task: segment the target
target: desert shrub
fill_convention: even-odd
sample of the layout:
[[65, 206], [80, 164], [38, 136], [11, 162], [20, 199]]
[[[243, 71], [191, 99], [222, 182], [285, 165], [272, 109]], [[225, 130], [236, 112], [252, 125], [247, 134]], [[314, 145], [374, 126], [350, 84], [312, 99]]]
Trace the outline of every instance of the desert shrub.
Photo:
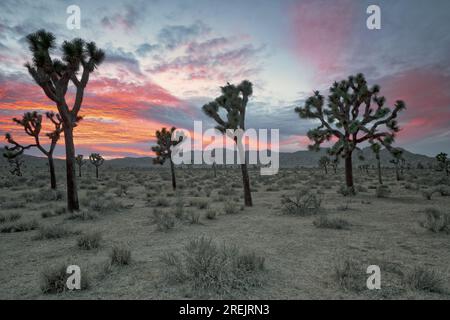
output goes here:
[[174, 217], [170, 214], [162, 211], [163, 210], [154, 209], [153, 212], [153, 223], [157, 225], [157, 230], [162, 231], [167, 231], [174, 228], [175, 226], [175, 221]]
[[81, 235], [77, 240], [77, 246], [80, 248], [85, 250], [89, 250], [94, 249], [99, 247], [102, 239], [101, 233], [97, 232], [91, 232], [93, 233], [89, 233]]
[[168, 207], [170, 203], [169, 202], [167, 198], [163, 197], [159, 197], [155, 199], [154, 206], [159, 207]]
[[450, 214], [443, 212], [439, 211], [438, 209], [432, 208], [427, 208], [425, 211], [426, 220], [421, 223], [422, 226], [427, 229], [431, 231], [436, 233], [439, 232], [445, 232], [450, 233]]
[[36, 197], [33, 199], [37, 200], [42, 201], [54, 201], [63, 200], [64, 198], [64, 193], [60, 190], [45, 189], [41, 190], [34, 195]]
[[205, 217], [210, 220], [212, 220], [216, 219], [217, 215], [216, 210], [215, 210], [211, 208], [209, 208], [205, 214]]
[[383, 185], [379, 185], [377, 188], [375, 193], [377, 198], [386, 198], [390, 195], [391, 191], [388, 186]]
[[200, 224], [200, 213], [192, 211], [190, 211], [188, 215], [189, 223], [192, 224]]
[[123, 266], [124, 265], [129, 265], [131, 262], [131, 251], [127, 248], [122, 245], [120, 246], [114, 246], [111, 251], [110, 254], [110, 264], [113, 265]]
[[420, 266], [416, 266], [413, 270], [405, 274], [403, 281], [409, 287], [416, 290], [440, 293], [444, 292], [443, 282], [443, 278], [440, 273], [433, 269], [428, 269], [424, 267]]
[[224, 214], [237, 214], [238, 212], [238, 208], [236, 203], [232, 202], [225, 202], [223, 208]]
[[30, 221], [24, 221], [20, 222], [12, 223], [6, 225], [0, 229], [0, 233], [9, 233], [22, 232], [34, 230], [38, 227], [38, 224], [36, 220], [32, 220]]
[[434, 190], [434, 192], [436, 192], [440, 194], [442, 196], [450, 196], [450, 188], [448, 186], [444, 185], [441, 185], [437, 186]]
[[116, 195], [116, 196], [120, 197], [124, 195], [127, 195], [128, 190], [129, 186], [125, 184], [121, 183], [122, 184], [119, 184], [118, 188], [114, 190], [114, 192]]
[[81, 200], [81, 204], [86, 208], [87, 208], [91, 211], [96, 212], [101, 214], [105, 214], [114, 212], [120, 209], [127, 208], [111, 196], [105, 196], [99, 192], [91, 193], [86, 194], [86, 197]]
[[173, 253], [166, 253], [161, 259], [165, 266], [165, 274], [168, 279], [190, 284], [192, 290], [197, 294], [201, 294], [201, 291], [223, 295], [232, 295], [232, 290], [245, 291], [253, 287], [261, 285], [261, 273], [264, 269], [265, 259], [253, 252], [243, 252], [234, 246], [218, 246], [209, 238], [203, 237], [191, 240], [185, 247], [182, 255], [178, 255]]
[[19, 220], [21, 217], [21, 215], [17, 213], [13, 213], [5, 215], [0, 215], [0, 224], [3, 223], [13, 222]]
[[178, 196], [175, 203], [174, 216], [178, 219], [183, 219], [184, 215], [184, 201], [182, 197], [180, 196]]
[[25, 206], [25, 202], [13, 200], [9, 200], [11, 201], [5, 201], [1, 203], [0, 204], [1, 208], [6, 209], [13, 209], [24, 208]]
[[347, 229], [350, 227], [350, 223], [346, 220], [341, 218], [331, 218], [324, 215], [322, 215], [313, 221], [314, 226], [318, 228], [337, 229]]
[[434, 190], [430, 189], [426, 189], [428, 190], [423, 190], [422, 193], [423, 197], [427, 200], [431, 200], [432, 198], [432, 196], [434, 192]]
[[209, 206], [209, 202], [205, 200], [197, 199], [193, 200], [191, 200], [191, 206], [194, 206], [198, 208], [199, 209], [207, 209]]
[[343, 196], [350, 196], [354, 195], [354, 193], [351, 189], [346, 186], [341, 186], [337, 191], [337, 193], [342, 195]]
[[361, 185], [357, 185], [355, 189], [356, 189], [357, 192], [367, 192], [367, 188]]
[[308, 191], [298, 191], [294, 196], [282, 195], [281, 201], [282, 211], [283, 214], [295, 215], [304, 216], [314, 215], [318, 213], [321, 207], [321, 199], [316, 195]]
[[346, 257], [338, 260], [335, 264], [335, 278], [339, 285], [345, 290], [358, 292], [364, 290], [366, 285], [366, 276], [365, 271], [362, 265], [355, 260], [351, 258]]
[[37, 236], [36, 235], [35, 240], [57, 239], [66, 237], [71, 235], [75, 233], [74, 232], [61, 225], [54, 225], [50, 226], [42, 226], [39, 228]]
[[[66, 285], [67, 280], [70, 274], [66, 273], [68, 264], [61, 264], [55, 267], [50, 267], [44, 270], [41, 274], [41, 291], [45, 294], [52, 294], [61, 293], [66, 291], [70, 291]], [[85, 272], [81, 272], [81, 279], [80, 287], [81, 285], [81, 290], [85, 290], [89, 288], [89, 278]]]

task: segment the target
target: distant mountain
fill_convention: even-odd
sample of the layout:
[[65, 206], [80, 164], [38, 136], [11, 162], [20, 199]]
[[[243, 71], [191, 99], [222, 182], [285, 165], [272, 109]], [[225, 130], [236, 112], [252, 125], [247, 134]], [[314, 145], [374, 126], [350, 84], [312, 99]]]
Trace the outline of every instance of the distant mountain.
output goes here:
[[[309, 151], [299, 151], [290, 153], [286, 152], [279, 153], [279, 157], [280, 167], [284, 168], [307, 167], [316, 167], [321, 156], [326, 155], [326, 150], [322, 148], [319, 152]], [[106, 160], [104, 166], [114, 168], [152, 168], [159, 165], [153, 164], [153, 157], [126, 157]], [[426, 166], [429, 163], [434, 163], [435, 159], [427, 156], [413, 153], [403, 149], [403, 157], [412, 167], [416, 167], [419, 162]], [[375, 166], [376, 162], [375, 156], [369, 147], [362, 150], [364, 161], [359, 160], [359, 154], [356, 150], [353, 155], [353, 162], [355, 166], [359, 165], [363, 163]], [[46, 158], [28, 155], [24, 155], [25, 162], [34, 165], [46, 165], [47, 161]], [[391, 162], [392, 157], [388, 151], [384, 149], [380, 152], [382, 166], [392, 166]], [[54, 159], [57, 165], [64, 165], [64, 160], [58, 159]], [[6, 159], [0, 155], [0, 164], [6, 165]], [[194, 152], [191, 152], [191, 160], [195, 156]], [[225, 161], [226, 150], [223, 151], [224, 161]], [[4, 149], [0, 147], [0, 153], [2, 154]], [[235, 160], [237, 155], [235, 151]], [[246, 156], [248, 159], [248, 151]], [[344, 163], [341, 160], [341, 165]]]

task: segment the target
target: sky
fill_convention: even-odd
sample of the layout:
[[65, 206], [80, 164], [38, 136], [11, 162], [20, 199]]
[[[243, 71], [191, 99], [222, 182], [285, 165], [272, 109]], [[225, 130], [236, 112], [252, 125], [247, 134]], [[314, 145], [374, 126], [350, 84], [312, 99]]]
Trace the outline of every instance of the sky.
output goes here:
[[[155, 130], [171, 126], [192, 130], [194, 120], [204, 121], [204, 129], [215, 127], [214, 123], [202, 113], [201, 106], [220, 95], [220, 86], [248, 79], [253, 83], [253, 94], [247, 108], [247, 128], [280, 129], [280, 150], [289, 152], [306, 149], [309, 142], [305, 133], [316, 125], [315, 121], [300, 119], [293, 109], [317, 90], [326, 95], [331, 84], [361, 71], [370, 84], [379, 84], [389, 107], [398, 99], [404, 100], [407, 108], [398, 118], [401, 129], [395, 144], [413, 152], [434, 156], [440, 151], [450, 152], [450, 0], [388, 0], [384, 1], [354, 0], [229, 0], [225, 1], [209, 0], [77, 1], [1, 0], [0, 5], [0, 135], [10, 132], [19, 141], [30, 144], [31, 140], [11, 119], [29, 111], [56, 111], [56, 107], [33, 81], [23, 65], [31, 58], [25, 38], [27, 34], [43, 28], [54, 33], [58, 44], [78, 37], [94, 42], [107, 53], [105, 62], [91, 75], [80, 114], [84, 117], [74, 132], [77, 154], [102, 153], [106, 158], [152, 156], [151, 146], [155, 143]], [[366, 25], [368, 5], [377, 4], [381, 10], [381, 30], [369, 30]], [[66, 26], [68, 5], [78, 5], [81, 13], [81, 29], [69, 30]], [[62, 138], [56, 150], [56, 156], [64, 156]], [[52, 53], [57, 57], [60, 51], [56, 50]], [[70, 102], [73, 90], [68, 93]]]

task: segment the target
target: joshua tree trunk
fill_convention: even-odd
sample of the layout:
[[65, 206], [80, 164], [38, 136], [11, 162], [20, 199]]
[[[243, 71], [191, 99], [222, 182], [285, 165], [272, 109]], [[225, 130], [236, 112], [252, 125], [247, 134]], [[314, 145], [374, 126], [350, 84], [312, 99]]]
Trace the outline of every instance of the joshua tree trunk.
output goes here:
[[98, 181], [99, 177], [98, 166], [94, 167], [96, 168], [96, 178]]
[[352, 153], [350, 152], [346, 154], [345, 161], [345, 167], [346, 185], [347, 187], [353, 194], [354, 190], [353, 178], [352, 165]]
[[327, 166], [324, 166], [325, 175], [326, 174], [328, 173], [327, 168]]
[[81, 165], [79, 165], [79, 175], [78, 175], [81, 179], [82, 175], [81, 170]]
[[215, 161], [212, 166], [213, 166], [214, 174], [214, 178], [218, 177], [217, 176], [216, 167]]
[[49, 155], [48, 157], [48, 161], [51, 180], [51, 189], [55, 189], [57, 188], [56, 181], [55, 171], [54, 162], [52, 155]]
[[244, 196], [245, 206], [252, 206], [252, 200], [250, 187], [249, 178], [247, 167], [247, 164], [245, 163], [243, 164], [241, 164], [241, 168], [243, 180], [244, 192]]
[[67, 203], [69, 212], [71, 212], [79, 210], [79, 206], [77, 190], [76, 182], [75, 165], [75, 149], [73, 139], [73, 129], [71, 124], [66, 122], [64, 125], [64, 132], [66, 155], [66, 163], [67, 185]]
[[176, 189], [176, 179], [175, 175], [174, 164], [172, 160], [170, 159], [171, 174], [172, 178], [172, 186], [175, 191]]
[[377, 159], [377, 164], [378, 172], [378, 176], [379, 184], [383, 184], [382, 180], [381, 167], [380, 159], [378, 157]]

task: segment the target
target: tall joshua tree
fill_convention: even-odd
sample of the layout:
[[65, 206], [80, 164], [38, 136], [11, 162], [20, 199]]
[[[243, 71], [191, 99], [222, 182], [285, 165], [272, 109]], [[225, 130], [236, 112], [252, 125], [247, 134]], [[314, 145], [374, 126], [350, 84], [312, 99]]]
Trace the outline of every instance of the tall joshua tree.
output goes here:
[[[50, 57], [50, 52], [56, 47], [55, 40], [55, 36], [51, 33], [44, 30], [40, 30], [30, 34], [26, 37], [32, 56], [32, 62], [25, 65], [29, 73], [37, 84], [41, 87], [46, 96], [55, 103], [59, 114], [62, 120], [65, 143], [66, 158], [67, 192], [67, 200], [68, 210], [71, 212], [79, 209], [78, 195], [76, 186], [75, 169], [75, 149], [73, 137], [73, 130], [77, 123], [81, 118], [79, 115], [83, 100], [84, 92], [89, 80], [90, 74], [103, 62], [105, 55], [103, 51], [97, 48], [95, 42], [85, 42], [84, 40], [77, 38], [70, 41], [64, 41], [61, 47], [62, 55], [60, 59]], [[66, 94], [71, 83], [75, 88], [75, 95], [73, 104], [71, 108], [66, 100]]]
[[[253, 92], [251, 81], [245, 80], [238, 85], [228, 84], [221, 88], [222, 95], [218, 97], [213, 101], [203, 106], [203, 110], [206, 115], [215, 120], [217, 124], [216, 129], [225, 134], [230, 130], [236, 130], [240, 129], [245, 131], [245, 119], [246, 109], [249, 98]], [[245, 155], [244, 153], [240, 164], [242, 175], [244, 191], [244, 200], [246, 206], [252, 206], [252, 201], [249, 177]], [[221, 108], [226, 112], [226, 121], [221, 117], [219, 113]], [[233, 137], [236, 144], [242, 143], [242, 141], [238, 141], [239, 138], [236, 135]]]
[[340, 82], [336, 82], [331, 86], [327, 104], [320, 92], [315, 91], [313, 96], [309, 97], [303, 106], [295, 109], [301, 118], [318, 120], [320, 123], [318, 127], [309, 131], [308, 136], [313, 143], [309, 148], [313, 150], [319, 150], [320, 145], [332, 139], [337, 140], [330, 150], [330, 154], [342, 156], [345, 160], [345, 167], [346, 185], [350, 192], [354, 193], [352, 154], [359, 144], [366, 142], [371, 143], [377, 142], [389, 149], [394, 140], [395, 135], [399, 130], [396, 119], [399, 112], [406, 108], [403, 101], [396, 101], [394, 108], [385, 107], [385, 98], [379, 95], [380, 87], [376, 85], [369, 87], [363, 74], [358, 74]]
[[157, 145], [150, 148], [156, 153], [156, 158], [153, 159], [153, 163], [163, 165], [167, 159], [170, 161], [170, 165], [172, 182], [172, 186], [175, 191], [176, 189], [176, 178], [175, 173], [174, 164], [171, 158], [172, 152], [171, 147], [179, 144], [182, 140], [182, 136], [177, 140], [172, 141], [172, 135], [176, 128], [172, 127], [170, 131], [165, 128], [156, 131]]
[[84, 158], [83, 155], [80, 154], [76, 156], [75, 160], [78, 166], [79, 170], [79, 175], [77, 176], [82, 177], [82, 170], [81, 172], [82, 166], [84, 166], [86, 164], [86, 160], [82, 159]]
[[51, 189], [55, 189], [57, 188], [53, 154], [58, 141], [63, 130], [62, 125], [62, 120], [59, 114], [56, 114], [52, 112], [47, 112], [46, 117], [51, 121], [54, 126], [54, 131], [45, 134], [50, 140], [50, 145], [47, 151], [41, 143], [40, 137], [43, 116], [35, 111], [25, 113], [21, 119], [13, 118], [13, 121], [22, 126], [27, 135], [33, 137], [35, 143], [27, 145], [23, 145], [13, 139], [13, 137], [8, 133], [5, 135], [7, 142], [13, 146], [11, 147], [6, 146], [6, 150], [10, 150], [17, 155], [23, 154], [24, 150], [35, 147], [43, 153], [47, 157], [48, 161], [51, 185]]
[[89, 157], [91, 164], [95, 166], [96, 170], [96, 179], [99, 179], [99, 167], [104, 164], [104, 159], [100, 154], [96, 153], [91, 153]]
[[437, 155], [436, 156], [436, 160], [437, 160], [440, 167], [442, 169], [445, 171], [447, 176], [449, 175], [450, 169], [450, 161], [447, 157], [447, 154], [442, 152]]

